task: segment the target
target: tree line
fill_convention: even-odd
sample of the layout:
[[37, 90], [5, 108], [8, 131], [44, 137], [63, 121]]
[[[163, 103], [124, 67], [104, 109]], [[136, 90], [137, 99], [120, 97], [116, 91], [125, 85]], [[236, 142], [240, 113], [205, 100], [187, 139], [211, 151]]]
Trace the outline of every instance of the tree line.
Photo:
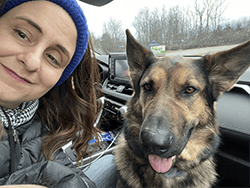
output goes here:
[[[158, 44], [165, 45], [167, 50], [188, 49], [192, 48], [216, 46], [242, 43], [250, 39], [250, 17], [239, 18], [236, 20], [229, 20], [224, 17], [224, 13], [227, 7], [226, 0], [194, 0], [193, 4], [188, 7], [175, 6], [168, 9], [164, 6], [159, 10], [158, 8], [151, 11], [148, 7], [141, 8], [134, 19], [132, 24], [136, 31], [135, 37], [142, 45], [148, 48], [151, 42], [155, 40]], [[94, 37], [94, 42], [96, 47], [101, 49], [105, 53], [113, 52], [117, 52], [120, 46], [125, 44], [125, 35], [124, 30], [122, 27], [122, 22], [111, 17], [108, 22], [103, 24], [103, 33], [101, 37]]]

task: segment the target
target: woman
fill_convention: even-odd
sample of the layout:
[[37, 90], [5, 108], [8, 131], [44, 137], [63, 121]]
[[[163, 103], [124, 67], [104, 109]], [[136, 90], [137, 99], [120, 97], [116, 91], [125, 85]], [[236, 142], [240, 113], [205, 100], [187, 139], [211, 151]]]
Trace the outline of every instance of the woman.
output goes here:
[[49, 187], [95, 187], [95, 185], [81, 170], [76, 168], [68, 159], [60, 148], [68, 142], [73, 140], [73, 147], [77, 154], [77, 160], [81, 160], [83, 155], [87, 152], [88, 143], [97, 133], [93, 126], [96, 115], [96, 99], [98, 95], [94, 83], [98, 81], [98, 71], [96, 62], [91, 53], [92, 46], [88, 39], [88, 29], [85, 17], [81, 9], [75, 0], [37, 0], [33, 1], [23, 0], [0, 0], [0, 87], [0, 118], [1, 122], [0, 129], [0, 185], [25, 184], [43, 185]]

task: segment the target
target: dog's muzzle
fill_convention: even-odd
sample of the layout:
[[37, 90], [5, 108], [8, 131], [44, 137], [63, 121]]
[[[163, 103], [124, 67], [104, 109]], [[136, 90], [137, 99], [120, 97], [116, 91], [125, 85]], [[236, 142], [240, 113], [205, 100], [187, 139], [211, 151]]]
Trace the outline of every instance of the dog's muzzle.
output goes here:
[[[168, 121], [167, 117], [163, 116], [156, 116], [150, 115], [143, 123], [140, 132], [140, 137], [139, 137], [141, 145], [144, 150], [149, 162], [151, 166], [156, 172], [160, 173], [164, 173], [167, 175], [172, 174], [179, 175], [178, 171], [173, 171], [173, 164], [177, 155], [179, 155], [184, 148], [189, 138], [189, 133], [184, 134], [181, 138], [177, 139], [175, 135], [171, 129], [168, 125]], [[171, 170], [176, 173], [170, 173], [166, 174], [168, 171], [171, 172]]]
[[167, 128], [163, 126], [159, 126], [156, 128], [151, 129], [151, 126], [148, 126], [142, 130], [140, 136], [142, 145], [145, 150], [150, 153], [153, 153], [160, 156], [164, 154], [169, 151], [170, 148], [174, 142], [175, 138], [174, 134], [167, 129]]
[[140, 132], [140, 141], [145, 151], [149, 153], [154, 154], [161, 156], [167, 153], [175, 141], [175, 136], [168, 126], [166, 117], [161, 117], [149, 116], [146, 121], [143, 122]]

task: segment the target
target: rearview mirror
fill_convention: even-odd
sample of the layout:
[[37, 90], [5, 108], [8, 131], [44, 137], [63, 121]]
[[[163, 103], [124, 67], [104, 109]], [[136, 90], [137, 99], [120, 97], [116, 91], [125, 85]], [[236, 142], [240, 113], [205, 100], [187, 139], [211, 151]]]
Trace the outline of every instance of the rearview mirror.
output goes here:
[[85, 3], [86, 3], [97, 6], [102, 6], [107, 4], [111, 2], [112, 1], [114, 0], [79, 0], [81, 1]]

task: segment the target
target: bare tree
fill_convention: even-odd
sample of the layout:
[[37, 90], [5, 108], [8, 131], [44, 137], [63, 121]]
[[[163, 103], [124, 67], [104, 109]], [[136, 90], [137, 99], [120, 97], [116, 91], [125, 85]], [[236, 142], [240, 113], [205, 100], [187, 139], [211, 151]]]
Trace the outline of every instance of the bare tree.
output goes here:
[[212, 27], [214, 31], [219, 25], [220, 25], [223, 20], [223, 15], [225, 11], [228, 6], [226, 4], [226, 0], [212, 0], [214, 1], [213, 3], [213, 7], [214, 5], [212, 12], [211, 10], [210, 18], [212, 22]]
[[149, 45], [150, 41], [150, 31], [151, 21], [150, 16], [151, 18], [150, 12], [148, 7], [144, 7], [143, 9], [140, 9], [138, 13], [133, 22], [133, 26], [136, 30], [136, 32], [137, 40], [139, 41], [145, 46]]
[[165, 6], [163, 6], [159, 14], [160, 14], [160, 21], [159, 19], [161, 30], [161, 35], [162, 39], [159, 42], [164, 44], [167, 43], [168, 35], [169, 37], [168, 33], [169, 35], [168, 31], [170, 26], [168, 25], [167, 21], [167, 17], [168, 11], [167, 11]]
[[123, 29], [122, 28], [122, 22], [111, 17], [110, 18], [109, 22], [103, 24], [103, 34], [101, 38], [101, 43], [108, 53], [109, 52], [117, 52], [119, 47], [124, 44], [124, 40], [125, 34]]
[[242, 17], [239, 19], [242, 24], [242, 27], [245, 28], [250, 28], [250, 17]]
[[151, 24], [149, 28], [150, 28], [150, 34], [149, 39], [150, 41], [154, 40], [159, 43], [161, 43], [163, 40], [162, 31], [163, 31], [161, 23], [161, 15], [159, 11], [159, 9], [154, 9], [154, 12], [153, 10], [150, 17], [151, 21], [150, 19]]
[[108, 23], [104, 23], [103, 26], [103, 30], [104, 32], [102, 33], [108, 33], [111, 38], [115, 43], [119, 43], [120, 41], [124, 39], [124, 30], [122, 28], [122, 22], [120, 20], [116, 20], [115, 18], [110, 17], [110, 19]]
[[155, 9], [151, 12], [148, 7], [145, 7], [139, 11], [134, 20], [133, 25], [136, 30], [137, 41], [138, 40], [143, 45], [148, 48], [149, 45], [154, 39], [157, 43], [164, 44], [166, 40], [169, 36], [169, 25], [167, 21], [167, 11], [165, 6], [164, 6], [159, 10], [160, 9]]
[[183, 12], [179, 6], [174, 6], [169, 9], [167, 17], [168, 31], [168, 37], [169, 41], [167, 45], [171, 45], [169, 46], [176, 45], [180, 45], [182, 40], [184, 39], [185, 31], [185, 18]]
[[[197, 23], [198, 28], [197, 28], [200, 34], [201, 32], [202, 34], [204, 26], [203, 25], [203, 21], [205, 16], [204, 16], [206, 11], [206, 7], [204, 3], [200, 1], [196, 0], [195, 0], [194, 5], [195, 13], [197, 17], [197, 21], [196, 23]], [[197, 22], [198, 22], [200, 23], [198, 24]]]
[[223, 15], [227, 7], [225, 4], [226, 0], [195, 0], [194, 5], [194, 11], [196, 16], [196, 22], [199, 22], [199, 24], [197, 24], [199, 33], [204, 33], [202, 32], [208, 33], [210, 29], [211, 30], [216, 30], [219, 24], [220, 25], [223, 20]]
[[135, 18], [133, 25], [135, 27], [137, 39], [145, 46], [148, 46], [153, 39], [158, 43], [165, 44], [167, 49], [171, 47], [172, 51], [179, 48], [194, 48], [206, 46], [211, 46], [229, 44], [236, 44], [244, 41], [244, 39], [250, 36], [250, 18], [245, 18], [231, 23], [223, 17], [223, 15], [227, 7], [226, 0], [194, 0], [193, 7], [182, 7], [178, 6], [170, 7], [167, 11], [165, 7], [160, 10], [155, 8], [152, 12], [146, 7], [140, 10]]

